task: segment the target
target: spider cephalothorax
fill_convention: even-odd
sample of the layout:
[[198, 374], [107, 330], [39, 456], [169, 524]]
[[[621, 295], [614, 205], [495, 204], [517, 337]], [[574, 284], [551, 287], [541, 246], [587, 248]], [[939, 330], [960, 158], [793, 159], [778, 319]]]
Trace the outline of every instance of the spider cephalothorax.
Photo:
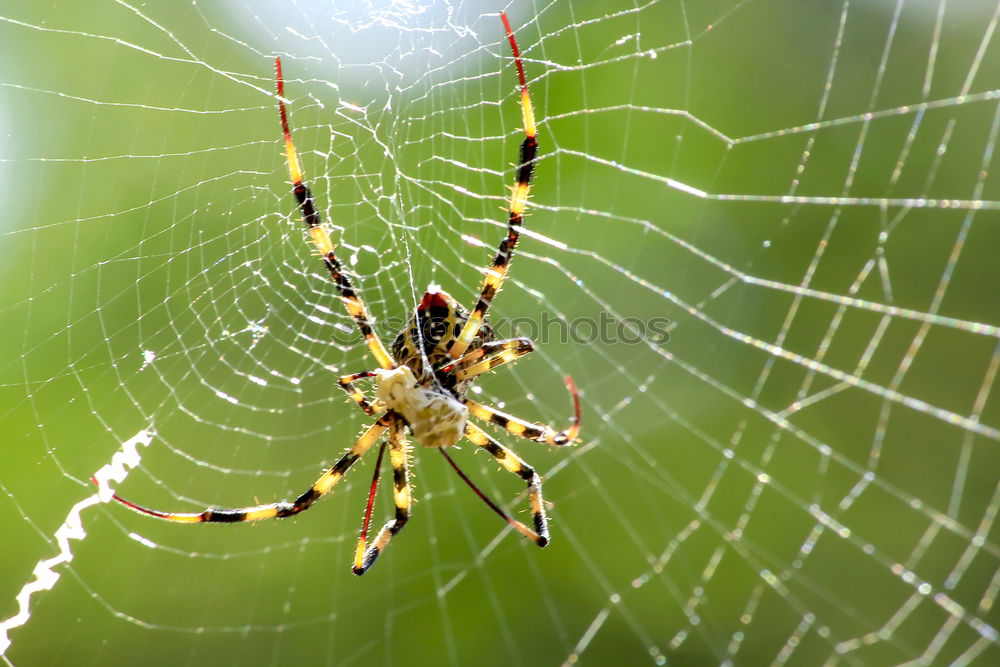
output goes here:
[[[338, 384], [366, 414], [378, 417], [340, 459], [295, 500], [234, 509], [207, 509], [198, 513], [175, 513], [145, 508], [113, 495], [114, 499], [143, 514], [179, 523], [231, 523], [292, 516], [306, 510], [338, 483], [354, 463], [388, 432], [387, 442], [381, 444], [364, 521], [352, 571], [362, 575], [409, 519], [411, 505], [408, 430], [421, 445], [437, 448], [457, 472], [487, 504], [517, 530], [543, 548], [550, 541], [540, 478], [533, 468], [470, 420], [470, 416], [505, 429], [516, 436], [555, 446], [571, 444], [579, 432], [580, 402], [571, 380], [566, 379], [575, 405], [570, 427], [560, 430], [521, 419], [466, 397], [475, 378], [534, 350], [530, 341], [524, 338], [497, 340], [486, 319], [488, 309], [502, 285], [519, 238], [537, 153], [535, 120], [518, 47], [505, 14], [501, 15], [518, 74], [525, 137], [521, 145], [516, 181], [510, 198], [507, 232], [490, 267], [486, 271], [478, 301], [471, 312], [467, 312], [448, 294], [432, 286], [423, 296], [410, 322], [394, 341], [391, 356], [373, 329], [367, 309], [335, 251], [336, 246], [320, 219], [297, 156], [287, 118], [280, 58], [275, 60], [279, 111], [293, 193], [311, 239], [345, 306], [362, 335], [379, 369], [342, 376]], [[487, 498], [461, 471], [445, 450], [464, 437], [494, 457], [499, 464], [527, 483], [533, 524], [530, 528], [510, 516]], [[381, 458], [388, 443], [393, 470], [395, 517], [386, 523], [371, 543], [366, 542]], [[354, 384], [360, 380], [375, 380], [374, 400]]]
[[[452, 393], [457, 398], [462, 399], [471, 384], [472, 378], [458, 382], [454, 373], [439, 370], [453, 360], [449, 353], [457, 341], [462, 330], [468, 321], [468, 312], [449, 294], [432, 285], [424, 295], [407, 325], [396, 337], [391, 348], [393, 360], [398, 364], [408, 366], [422, 384], [433, 384]], [[468, 351], [479, 350], [484, 344], [497, 340], [494, 333], [485, 320], [468, 347]]]

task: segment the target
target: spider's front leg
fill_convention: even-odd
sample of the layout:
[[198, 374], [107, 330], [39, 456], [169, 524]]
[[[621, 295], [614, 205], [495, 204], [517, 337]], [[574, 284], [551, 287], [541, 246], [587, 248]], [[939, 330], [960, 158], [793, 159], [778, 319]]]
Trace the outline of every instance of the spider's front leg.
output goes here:
[[505, 12], [500, 13], [513, 54], [521, 90], [521, 108], [525, 138], [521, 144], [517, 169], [517, 178], [510, 197], [507, 234], [502, 240], [492, 265], [487, 269], [478, 301], [462, 330], [449, 349], [449, 354], [454, 360], [462, 357], [479, 332], [493, 299], [499, 291], [506, 276], [512, 256], [519, 239], [538, 150], [534, 113], [517, 44]]
[[284, 101], [284, 85], [280, 58], [275, 58], [275, 65], [279, 110], [290, 177], [293, 185], [293, 193], [308, 229], [311, 241], [321, 256], [347, 310], [361, 332], [372, 355], [382, 368], [391, 369], [395, 364], [378, 335], [374, 332], [366, 305], [353, 286], [347, 271], [335, 254], [335, 246], [316, 209], [312, 193], [304, 181], [304, 175], [291, 134]]

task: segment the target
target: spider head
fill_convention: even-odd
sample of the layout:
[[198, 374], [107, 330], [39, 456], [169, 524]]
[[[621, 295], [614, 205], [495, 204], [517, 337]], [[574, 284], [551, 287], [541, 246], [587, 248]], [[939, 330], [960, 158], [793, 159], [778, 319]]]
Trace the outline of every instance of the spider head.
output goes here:
[[431, 285], [424, 294], [405, 333], [412, 340], [408, 341], [415, 350], [421, 350], [433, 362], [443, 361], [452, 342], [458, 335], [467, 318], [467, 314], [455, 299], [435, 285]]
[[[468, 318], [468, 313], [455, 299], [435, 285], [431, 285], [422, 297], [406, 327], [397, 335], [392, 347], [392, 355], [397, 364], [408, 366], [421, 383], [431, 383], [458, 396], [463, 395], [469, 384], [469, 380], [458, 385], [450, 373], [434, 374], [431, 370], [451, 360], [449, 350], [457, 339]], [[481, 346], [484, 341], [495, 339], [489, 324], [484, 324], [475, 338], [471, 347]]]
[[444, 338], [447, 343], [447, 337], [454, 323], [458, 322], [460, 310], [464, 320], [464, 312], [455, 299], [435, 285], [431, 285], [424, 294], [416, 310], [416, 319], [422, 324], [421, 333], [426, 345], [428, 343], [439, 344]]
[[417, 309], [418, 313], [429, 313], [432, 311], [442, 312], [450, 309], [452, 310], [457, 306], [457, 302], [448, 294], [435, 285], [431, 285], [424, 294], [420, 303]]

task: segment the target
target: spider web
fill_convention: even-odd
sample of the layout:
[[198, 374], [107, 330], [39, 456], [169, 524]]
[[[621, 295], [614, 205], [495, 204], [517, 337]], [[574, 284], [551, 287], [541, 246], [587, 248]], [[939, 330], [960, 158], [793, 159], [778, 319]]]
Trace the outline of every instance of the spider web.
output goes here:
[[[356, 438], [368, 420], [335, 388], [334, 377], [373, 365], [306, 240], [288, 188], [274, 99], [272, 58], [284, 59], [294, 134], [316, 198], [385, 338], [434, 282], [470, 305], [502, 229], [521, 127], [514, 72], [495, 6], [484, 3], [166, 3], [7, 4], [0, 14], [0, 38], [10, 56], [0, 66], [3, 222], [0, 348], [0, 519], [0, 652], [7, 664], [134, 664], [138, 650], [154, 664], [738, 664], [998, 664], [1000, 414], [994, 389], [1000, 358], [1000, 191], [992, 164], [1000, 126], [999, 3], [967, 0], [807, 3], [790, 0], [663, 0], [633, 3], [538, 2], [509, 5], [540, 122], [541, 153], [526, 234], [494, 313], [503, 335], [532, 334], [539, 351], [479, 381], [476, 397], [527, 418], [563, 425], [570, 411], [561, 376], [572, 374], [584, 397], [583, 443], [568, 451], [501, 437], [544, 474], [554, 542], [542, 552], [504, 527], [431, 451], [416, 449], [414, 518], [366, 577], [349, 573], [374, 459], [360, 462], [333, 495], [299, 518], [230, 527], [179, 527], [102, 504], [91, 475], [144, 505], [184, 512], [295, 497]], [[466, 444], [453, 454], [486, 493], [519, 517], [527, 505], [521, 484]], [[376, 502], [378, 522], [391, 514], [386, 486]], [[649, 334], [653, 318], [668, 318], [667, 336]]]

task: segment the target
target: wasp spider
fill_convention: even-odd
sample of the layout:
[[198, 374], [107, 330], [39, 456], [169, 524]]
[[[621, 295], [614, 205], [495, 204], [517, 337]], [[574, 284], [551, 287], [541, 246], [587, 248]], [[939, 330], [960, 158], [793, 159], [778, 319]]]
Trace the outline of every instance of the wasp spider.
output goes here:
[[[333, 489], [355, 462], [386, 434], [394, 482], [395, 517], [388, 521], [369, 544], [368, 531], [377, 480], [386, 442], [381, 445], [352, 571], [363, 575], [409, 519], [411, 504], [407, 431], [422, 446], [437, 448], [474, 492], [519, 532], [543, 548], [550, 540], [540, 478], [532, 467], [470, 420], [470, 416], [503, 428], [513, 435], [554, 446], [570, 445], [579, 433], [580, 401], [571, 379], [566, 378], [575, 409], [569, 428], [561, 430], [524, 420], [468, 398], [466, 393], [477, 377], [534, 350], [531, 341], [525, 338], [497, 340], [485, 316], [504, 279], [519, 238], [537, 153], [535, 120], [518, 47], [505, 13], [501, 15], [519, 78], [525, 138], [521, 144], [516, 180], [509, 202], [508, 228], [492, 264], [486, 271], [479, 299], [470, 314], [449, 295], [432, 285], [423, 296], [407, 326], [397, 336], [389, 352], [372, 328], [367, 308], [337, 255], [327, 228], [321, 223], [293, 144], [284, 101], [284, 86], [280, 58], [275, 61], [279, 110], [293, 192], [310, 237], [351, 317], [355, 322], [379, 368], [340, 377], [339, 385], [366, 414], [377, 418], [339, 460], [295, 500], [234, 509], [207, 509], [199, 513], [172, 513], [146, 508], [114, 495], [115, 500], [138, 512], [165, 520], [184, 523], [231, 523], [293, 516], [305, 510]], [[446, 452], [463, 437], [492, 455], [501, 466], [526, 481], [533, 522], [532, 528], [512, 518], [477, 489]], [[374, 381], [374, 397], [369, 397], [354, 384], [361, 380]]]

